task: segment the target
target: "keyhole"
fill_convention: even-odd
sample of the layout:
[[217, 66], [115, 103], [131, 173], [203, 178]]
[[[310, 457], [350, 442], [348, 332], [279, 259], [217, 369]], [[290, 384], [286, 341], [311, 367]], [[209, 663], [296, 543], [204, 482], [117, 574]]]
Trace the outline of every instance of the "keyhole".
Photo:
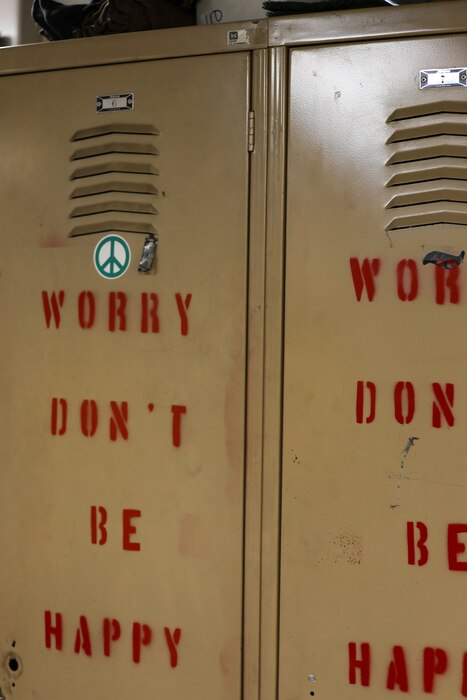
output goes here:
[[17, 660], [14, 658], [10, 658], [9, 662], [8, 663], [9, 667], [12, 672], [17, 672], [19, 668], [19, 664]]

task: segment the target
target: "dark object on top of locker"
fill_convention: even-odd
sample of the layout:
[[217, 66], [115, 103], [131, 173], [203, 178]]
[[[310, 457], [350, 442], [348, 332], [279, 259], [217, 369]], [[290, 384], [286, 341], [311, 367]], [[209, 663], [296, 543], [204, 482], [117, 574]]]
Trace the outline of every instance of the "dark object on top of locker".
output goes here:
[[196, 24], [195, 6], [197, 0], [93, 0], [87, 4], [65, 5], [55, 0], [33, 0], [32, 17], [40, 29], [40, 33], [49, 40], [55, 40], [165, 28]]
[[267, 0], [263, 3], [263, 7], [269, 16], [289, 15], [290, 14], [335, 11], [387, 6], [397, 6], [415, 3], [432, 2], [436, 2], [440, 0]]

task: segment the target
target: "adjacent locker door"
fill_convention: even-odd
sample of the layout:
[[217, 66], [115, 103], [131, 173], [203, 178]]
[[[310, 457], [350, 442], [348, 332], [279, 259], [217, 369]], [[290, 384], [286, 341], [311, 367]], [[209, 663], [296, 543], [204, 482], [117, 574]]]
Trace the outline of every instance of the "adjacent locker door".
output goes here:
[[[241, 690], [244, 440], [248, 183], [247, 127], [249, 55], [239, 53], [208, 57], [182, 58], [0, 78], [1, 112], [1, 374], [0, 509], [3, 585], [0, 607], [1, 696], [9, 699], [148, 698], [239, 699]], [[138, 272], [145, 241], [152, 247], [158, 242], [155, 260], [149, 272]]]
[[[467, 419], [467, 379], [466, 270], [462, 260], [467, 244], [467, 94], [465, 88], [465, 35], [296, 49], [291, 52], [291, 76], [287, 204], [282, 559], [280, 649], [280, 700], [307, 698], [379, 699], [404, 694], [418, 699], [432, 693], [445, 700], [467, 696], [465, 613], [463, 603], [467, 581], [465, 546], [467, 533], [465, 435]], [[419, 82], [422, 69], [445, 69], [429, 76], [432, 89]]]

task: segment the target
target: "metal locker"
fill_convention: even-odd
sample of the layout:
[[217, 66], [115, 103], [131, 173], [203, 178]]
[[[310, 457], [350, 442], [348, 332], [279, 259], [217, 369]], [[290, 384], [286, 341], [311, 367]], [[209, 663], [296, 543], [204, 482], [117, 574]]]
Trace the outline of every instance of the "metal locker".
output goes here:
[[271, 29], [272, 45], [286, 47], [289, 70], [285, 250], [284, 395], [279, 660], [279, 698], [288, 700], [310, 697], [380, 698], [407, 693], [418, 699], [433, 693], [445, 699], [467, 696], [464, 596], [467, 564], [465, 549], [467, 526], [464, 427], [467, 420], [466, 383], [465, 269], [463, 264], [467, 226], [467, 90], [467, 3], [449, 3], [318, 16], [301, 21], [277, 21]]
[[10, 49], [0, 54], [1, 250], [0, 258], [1, 354], [0, 522], [4, 586], [0, 608], [0, 695], [6, 699], [135, 697], [240, 699], [242, 695], [245, 511], [245, 428], [247, 324], [252, 294], [247, 285], [248, 267], [260, 259], [249, 243], [250, 215], [259, 196], [250, 190], [250, 174], [255, 162], [249, 151], [252, 71], [252, 52], [266, 46], [264, 25], [244, 23], [233, 37], [226, 27], [172, 30]]
[[1, 350], [0, 515], [4, 579], [1, 613], [0, 695], [18, 700], [124, 696], [228, 700], [385, 697], [391, 693], [467, 697], [467, 663], [462, 602], [466, 568], [463, 459], [464, 261], [467, 202], [465, 183], [467, 2], [455, 0], [437, 4], [314, 15], [224, 26], [170, 30], [6, 50], [0, 53]]

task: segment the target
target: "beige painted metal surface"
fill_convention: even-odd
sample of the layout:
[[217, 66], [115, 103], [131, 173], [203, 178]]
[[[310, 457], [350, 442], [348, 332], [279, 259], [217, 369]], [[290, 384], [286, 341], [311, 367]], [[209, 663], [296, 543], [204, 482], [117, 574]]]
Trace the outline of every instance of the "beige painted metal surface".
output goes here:
[[[418, 699], [433, 693], [444, 700], [467, 696], [465, 619], [463, 604], [466, 582], [465, 534], [467, 530], [465, 454], [466, 393], [465, 267], [454, 258], [466, 248], [465, 143], [467, 132], [467, 94], [464, 87], [419, 89], [419, 70], [466, 66], [466, 35], [454, 36], [293, 49], [291, 53], [286, 242], [285, 355], [281, 605], [279, 667], [281, 700], [314, 698], [379, 699], [403, 694]], [[446, 268], [422, 261], [432, 251], [447, 253]]]
[[[244, 510], [244, 485], [249, 157], [247, 150], [250, 56], [242, 53], [1, 77], [1, 250], [0, 297], [2, 321], [0, 391], [2, 395], [0, 521], [2, 537], [1, 661], [0, 686], [4, 698], [39, 699], [134, 697], [237, 699], [241, 697]], [[108, 234], [122, 236], [131, 248], [131, 267], [119, 279], [105, 279], [92, 262], [96, 245]], [[120, 239], [103, 246], [99, 260], [103, 273], [116, 274], [125, 262]], [[134, 93], [134, 110], [96, 113], [96, 96]], [[158, 236], [157, 263], [149, 275], [136, 271], [146, 236], [152, 230]]]
[[[1, 339], [0, 517], [3, 573], [0, 689], [6, 698], [156, 697], [213, 700], [297, 700], [302, 697], [382, 698], [393, 692], [422, 698], [433, 690], [444, 700], [467, 695], [467, 666], [461, 601], [464, 587], [462, 426], [467, 417], [463, 395], [463, 263], [451, 272], [422, 262], [427, 252], [439, 250], [454, 258], [463, 250], [467, 212], [464, 166], [467, 108], [464, 88], [418, 89], [419, 70], [465, 66], [466, 1], [434, 5], [151, 32], [0, 51]], [[93, 266], [96, 243], [114, 233], [130, 243], [132, 264], [123, 277], [107, 281]], [[136, 272], [144, 241], [152, 233], [158, 236], [157, 267], [147, 276]], [[118, 94], [134, 96], [133, 110], [96, 113], [97, 96], [109, 107]], [[117, 273], [124, 258], [106, 266], [105, 254], [120, 249], [116, 238], [101, 250], [103, 272]], [[227, 32], [236, 29], [245, 40], [229, 46]], [[285, 383], [281, 379], [285, 321]]]
[[[5, 73], [24, 73], [90, 66], [125, 63], [165, 58], [176, 58], [182, 55], [189, 56], [248, 51], [267, 47], [267, 21], [237, 22], [229, 25], [186, 27], [154, 31], [147, 31], [105, 36], [16, 47], [6, 50], [0, 50], [0, 72]], [[229, 31], [245, 32], [234, 41], [229, 38]]]
[[268, 24], [268, 46], [290, 46], [369, 40], [374, 40], [379, 38], [424, 36], [455, 33], [467, 30], [467, 5], [465, 0], [451, 0], [425, 4], [408, 5], [345, 11], [327, 12], [281, 18], [272, 18]]

